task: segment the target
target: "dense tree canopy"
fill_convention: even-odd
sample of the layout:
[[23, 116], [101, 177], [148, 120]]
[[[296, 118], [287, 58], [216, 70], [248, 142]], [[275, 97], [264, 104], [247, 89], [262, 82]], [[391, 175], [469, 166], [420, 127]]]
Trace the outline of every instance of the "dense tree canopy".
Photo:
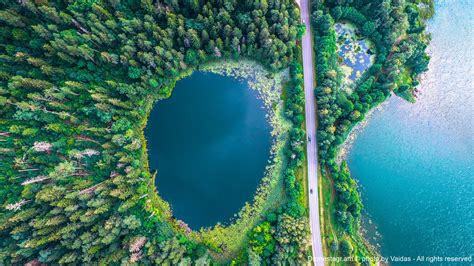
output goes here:
[[[176, 80], [185, 73], [206, 62], [227, 59], [252, 58], [273, 71], [289, 67], [291, 79], [285, 88], [285, 115], [292, 123], [285, 154], [284, 182], [286, 195], [284, 204], [268, 215], [249, 233], [249, 244], [235, 261], [252, 264], [305, 263], [308, 232], [303, 184], [297, 175], [304, 162], [305, 133], [302, 129], [304, 96], [300, 50], [296, 41], [304, 31], [299, 22], [299, 10], [291, 0], [183, 0], [86, 0], [14, 1], [0, 0], [0, 239], [0, 264], [44, 263], [111, 264], [139, 262], [145, 264], [204, 264], [211, 260], [208, 249], [221, 250], [210, 243], [199, 243], [188, 238], [186, 226], [174, 221], [167, 205], [150, 188], [152, 177], [147, 165], [145, 141], [142, 130], [153, 102], [170, 96]], [[318, 141], [321, 163], [335, 181], [337, 223], [347, 232], [353, 232], [362, 208], [356, 184], [351, 178], [346, 164], [336, 165], [335, 158], [337, 149], [353, 126], [372, 108], [385, 100], [393, 92], [411, 101], [420, 74], [427, 69], [429, 58], [424, 51], [430, 38], [424, 33], [426, 12], [419, 8], [419, 1], [433, 3], [427, 0], [312, 0], [312, 20], [315, 39], [318, 118]], [[348, 21], [356, 25], [360, 35], [375, 43], [376, 61], [358, 81], [352, 94], [340, 91], [341, 77], [336, 50], [336, 37], [333, 25], [338, 21]], [[345, 236], [338, 249], [336, 241], [332, 247], [350, 256], [357, 247]]]
[[[298, 128], [302, 120], [300, 67], [297, 62], [296, 38], [302, 33], [298, 22], [299, 11], [290, 0], [236, 1], [231, 0], [189, 1], [114, 0], [14, 1], [1, 0], [0, 5], [0, 150], [0, 264], [17, 264], [29, 262], [62, 263], [84, 263], [99, 262], [103, 264], [137, 262], [148, 264], [173, 264], [193, 261], [204, 263], [210, 259], [205, 247], [188, 239], [178, 225], [171, 223], [167, 209], [156, 202], [148, 187], [151, 177], [148, 167], [142, 129], [153, 100], [169, 97], [176, 80], [182, 73], [210, 60], [245, 57], [256, 59], [272, 71], [292, 65], [294, 75], [298, 75], [288, 90], [287, 115]], [[288, 156], [295, 153], [301, 163], [302, 149], [293, 144]], [[292, 218], [303, 215], [304, 210], [292, 206]], [[296, 133], [291, 136], [297, 142], [302, 140], [304, 133]], [[287, 184], [293, 188], [296, 182]]]
[[[312, 0], [312, 22], [315, 33], [315, 44], [317, 87], [315, 91], [318, 108], [318, 135], [319, 155], [322, 166], [333, 180], [336, 200], [334, 213], [338, 227], [352, 236], [357, 234], [359, 218], [362, 206], [356, 183], [351, 177], [345, 161], [340, 166], [335, 162], [339, 144], [343, 143], [353, 126], [363, 119], [367, 112], [387, 99], [392, 92], [410, 101], [414, 101], [414, 94], [421, 73], [427, 70], [429, 58], [425, 52], [430, 37], [424, 32], [425, 26], [423, 18], [420, 14], [419, 2], [432, 2], [421, 0]], [[341, 89], [342, 72], [339, 66], [336, 51], [336, 35], [334, 22], [348, 22], [354, 24], [360, 37], [368, 38], [375, 46], [375, 62], [362, 76], [355, 81], [354, 88], [351, 94]], [[351, 255], [352, 247], [346, 238], [340, 249], [344, 256]]]
[[[425, 52], [426, 45], [429, 39], [424, 32], [424, 23], [420, 16], [416, 5], [408, 1], [392, 1], [388, 0], [372, 1], [325, 1], [324, 5], [318, 1], [313, 1], [314, 9], [312, 20], [315, 28], [316, 52], [317, 56], [316, 63], [318, 86], [316, 90], [320, 120], [319, 140], [321, 158], [324, 162], [328, 162], [335, 157], [337, 145], [341, 144], [345, 136], [355, 123], [362, 120], [366, 112], [386, 99], [392, 91], [409, 100], [413, 99], [413, 91], [418, 83], [419, 74], [426, 70], [429, 59]], [[370, 68], [357, 82], [355, 93], [344, 95], [339, 89], [340, 72], [337, 62], [335, 32], [333, 28], [334, 21], [348, 21], [358, 26], [360, 33], [375, 43], [376, 57], [375, 62]]]

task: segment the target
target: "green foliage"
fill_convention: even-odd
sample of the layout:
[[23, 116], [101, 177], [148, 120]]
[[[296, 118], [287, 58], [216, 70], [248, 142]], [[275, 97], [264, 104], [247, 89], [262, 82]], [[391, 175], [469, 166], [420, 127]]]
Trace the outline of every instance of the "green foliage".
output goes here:
[[310, 238], [308, 237], [310, 234], [308, 217], [301, 217], [295, 218], [287, 214], [280, 215], [276, 229], [275, 237], [278, 244], [276, 249], [276, 253], [273, 258], [273, 263], [305, 264], [307, 258], [307, 247], [310, 243]]
[[334, 252], [338, 251], [339, 248], [337, 240], [334, 239], [329, 243], [330, 249], [333, 253]]
[[[317, 96], [319, 117], [318, 134], [319, 153], [322, 163], [331, 165], [336, 153], [337, 147], [356, 123], [362, 120], [367, 111], [384, 101], [389, 96], [391, 91], [401, 94], [412, 94], [413, 89], [418, 83], [419, 74], [426, 70], [429, 59], [425, 52], [428, 39], [424, 33], [424, 24], [419, 15], [418, 8], [415, 4], [400, 2], [381, 1], [376, 3], [361, 0], [352, 2], [326, 1], [324, 6], [314, 3], [312, 21], [315, 31], [315, 37], [316, 65], [318, 86], [315, 90]], [[362, 35], [369, 37], [375, 44], [377, 53], [376, 61], [362, 77], [357, 82], [354, 93], [348, 94], [340, 89], [340, 72], [337, 62], [335, 33], [333, 27], [334, 20], [347, 20], [357, 25], [361, 30]], [[402, 79], [398, 73], [408, 73], [409, 79]]]
[[271, 257], [274, 251], [275, 247], [276, 241], [273, 236], [272, 231], [273, 229], [270, 222], [263, 222], [252, 230], [250, 234], [250, 238], [249, 243], [253, 252], [257, 255], [267, 260]]
[[307, 211], [304, 204], [303, 182], [297, 178], [295, 173], [303, 167], [305, 156], [305, 132], [301, 129], [301, 125], [304, 119], [303, 110], [304, 101], [303, 80], [303, 72], [302, 67], [299, 61], [295, 60], [290, 67], [290, 73], [291, 81], [287, 84], [285, 92], [285, 114], [292, 122], [293, 127], [289, 133], [289, 142], [285, 152], [288, 161], [284, 175], [285, 190], [287, 195], [287, 202], [284, 208], [280, 208], [278, 212], [268, 214], [265, 221], [253, 228], [250, 234], [248, 257], [248, 261], [250, 265], [270, 265], [281, 264], [298, 265], [307, 263], [307, 249], [309, 245], [309, 222], [306, 217]]
[[353, 230], [354, 221], [360, 217], [360, 213], [362, 208], [362, 204], [359, 193], [357, 191], [357, 185], [355, 181], [351, 178], [348, 167], [345, 161], [341, 165], [339, 171], [333, 173], [333, 178], [335, 181], [335, 189], [338, 203], [337, 204], [337, 210], [336, 217], [339, 223], [344, 226], [345, 229], [350, 232]]
[[350, 241], [346, 239], [345, 239], [341, 241], [340, 246], [341, 251], [342, 255], [346, 257], [350, 257], [352, 255], [353, 249], [352, 245]]
[[139, 79], [142, 75], [142, 71], [138, 68], [132, 66], [128, 68], [128, 77], [132, 79]]
[[286, 213], [281, 213], [276, 222], [265, 221], [255, 227], [250, 234], [250, 249], [248, 253], [249, 261], [258, 261], [263, 265], [286, 264], [302, 264], [306, 263], [307, 257], [307, 249], [309, 242], [309, 220], [304, 216], [296, 218]]
[[[182, 1], [168, 0], [157, 3], [153, 1], [26, 1], [0, 1], [0, 235], [0, 264], [23, 264], [27, 263], [68, 264], [188, 264], [192, 261], [203, 265], [209, 262], [209, 255], [190, 241], [176, 236], [186, 230], [175, 225], [165, 207], [157, 208], [158, 200], [147, 193], [151, 175], [147, 167], [146, 149], [142, 131], [153, 101], [169, 97], [175, 81], [182, 74], [212, 60], [247, 57], [256, 60], [273, 71], [288, 67], [297, 57], [296, 39], [301, 29], [298, 10], [291, 1]], [[298, 80], [288, 98], [292, 105], [287, 114], [293, 121], [302, 122], [301, 84]], [[298, 158], [290, 167], [301, 164], [300, 151], [295, 145]]]
[[301, 180], [297, 180], [295, 173], [297, 169], [302, 167], [305, 159], [305, 151], [304, 147], [305, 143], [305, 132], [301, 128], [304, 118], [304, 111], [303, 107], [304, 103], [303, 76], [303, 72], [301, 64], [296, 61], [290, 65], [291, 81], [286, 90], [285, 113], [287, 117], [293, 121], [293, 127], [289, 133], [289, 146], [286, 151], [286, 155], [288, 158], [288, 164], [285, 173], [284, 172], [285, 188], [288, 198], [285, 210], [291, 217], [302, 217], [306, 212], [303, 202], [303, 185]]
[[[324, 1], [312, 1], [312, 24], [315, 31], [316, 76], [318, 85], [315, 89], [318, 107], [318, 140], [320, 161], [325, 172], [333, 179], [336, 197], [334, 209], [337, 227], [342, 229], [338, 236], [345, 238], [340, 242], [339, 249], [344, 256], [352, 256], [355, 251], [359, 252], [357, 256], [364, 253], [359, 245], [352, 247], [351, 242], [358, 237], [359, 218], [362, 206], [356, 183], [351, 177], [345, 161], [340, 166], [335, 162], [338, 146], [343, 143], [353, 126], [363, 119], [368, 111], [387, 99], [392, 92], [406, 99], [414, 100], [413, 92], [418, 82], [421, 73], [427, 70], [429, 58], [425, 52], [429, 39], [425, 32], [425, 26], [422, 14], [421, 2], [432, 8], [432, 0], [383, 1], [361, 0], [348, 1], [342, 0], [328, 0]], [[341, 74], [336, 53], [336, 36], [334, 30], [334, 21], [343, 21], [353, 23], [359, 29], [355, 31], [370, 40], [375, 46], [376, 58], [374, 64], [355, 82], [352, 94], [341, 89], [340, 78]], [[332, 251], [337, 251], [337, 241], [329, 244]]]

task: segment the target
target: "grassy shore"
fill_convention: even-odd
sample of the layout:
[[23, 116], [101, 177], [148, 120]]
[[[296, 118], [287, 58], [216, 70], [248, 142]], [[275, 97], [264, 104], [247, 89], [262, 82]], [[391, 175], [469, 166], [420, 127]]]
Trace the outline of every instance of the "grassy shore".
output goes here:
[[[288, 138], [288, 132], [291, 127], [291, 122], [286, 119], [284, 113], [284, 85], [289, 79], [288, 70], [277, 73], [270, 73], [258, 63], [248, 60], [233, 61], [229, 60], [224, 62], [212, 62], [200, 67], [195, 71], [203, 71], [232, 77], [247, 83], [250, 89], [254, 90], [261, 101], [267, 113], [266, 118], [271, 126], [272, 143], [269, 160], [264, 174], [251, 202], [245, 203], [242, 208], [235, 216], [232, 222], [228, 224], [217, 223], [214, 227], [193, 231], [186, 227], [182, 221], [172, 219], [172, 214], [168, 203], [160, 197], [154, 183], [154, 176], [149, 180], [147, 191], [149, 195], [146, 205], [149, 213], [154, 216], [167, 218], [172, 223], [175, 230], [193, 240], [206, 246], [210, 249], [215, 260], [221, 263], [227, 262], [231, 258], [238, 256], [248, 239], [248, 232], [264, 219], [265, 214], [278, 208], [286, 202], [283, 174], [287, 161], [284, 151]], [[180, 78], [184, 78], [192, 74], [192, 70], [183, 74]], [[155, 99], [147, 103], [150, 111], [155, 100], [159, 100]], [[143, 151], [146, 157], [146, 144]], [[143, 144], [147, 141], [143, 137]]]

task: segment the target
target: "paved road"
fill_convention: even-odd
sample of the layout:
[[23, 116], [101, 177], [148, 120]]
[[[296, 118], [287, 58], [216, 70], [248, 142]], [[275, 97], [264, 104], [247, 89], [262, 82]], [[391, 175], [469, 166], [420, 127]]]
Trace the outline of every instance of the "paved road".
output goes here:
[[313, 49], [311, 40], [310, 27], [309, 0], [300, 0], [301, 17], [306, 26], [306, 31], [302, 39], [303, 69], [304, 78], [305, 100], [306, 126], [306, 130], [308, 137], [312, 140], [307, 142], [308, 175], [307, 173], [309, 187], [313, 192], [309, 194], [310, 223], [312, 242], [312, 249], [314, 265], [324, 265], [323, 257], [319, 211], [318, 184], [318, 174], [316, 132], [316, 115], [314, 91], [314, 76], [312, 54]]

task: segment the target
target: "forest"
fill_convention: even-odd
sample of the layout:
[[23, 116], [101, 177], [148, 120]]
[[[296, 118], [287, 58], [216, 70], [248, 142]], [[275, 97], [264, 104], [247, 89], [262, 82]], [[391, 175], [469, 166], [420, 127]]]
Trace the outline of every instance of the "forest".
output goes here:
[[[419, 82], [420, 74], [428, 69], [429, 57], [425, 51], [430, 39], [426, 33], [424, 21], [431, 12], [421, 12], [419, 4], [422, 2], [433, 8], [433, 1], [399, 0], [313, 0], [311, 21], [314, 29], [317, 86], [315, 92], [318, 109], [318, 133], [319, 156], [324, 178], [334, 183], [335, 201], [330, 211], [330, 215], [333, 219], [333, 230], [337, 233], [325, 232], [325, 237], [332, 255], [353, 256], [359, 261], [371, 252], [359, 234], [360, 220], [362, 204], [355, 180], [351, 178], [346, 161], [339, 165], [336, 161], [338, 148], [345, 140], [353, 127], [364, 118], [368, 111], [385, 101], [391, 94], [395, 94], [409, 101], [415, 101], [414, 92]], [[339, 58], [336, 52], [336, 35], [334, 26], [335, 22], [348, 22], [356, 25], [358, 35], [371, 41], [375, 46], [375, 62], [362, 76], [355, 81], [355, 88], [352, 94], [340, 89], [342, 73], [338, 63]]]
[[[305, 162], [304, 101], [301, 53], [298, 41], [304, 29], [299, 22], [299, 10], [292, 0], [184, 0], [78, 0], [0, 0], [0, 239], [0, 264], [158, 264], [205, 265], [211, 263], [225, 263], [259, 265], [302, 264], [308, 259], [309, 233], [303, 183], [300, 174]], [[284, 203], [273, 211], [259, 214], [262, 221], [246, 234], [248, 241], [236, 256], [217, 261], [215, 256], [226, 251], [226, 247], [192, 239], [186, 227], [174, 219], [153, 187], [153, 175], [148, 168], [146, 147], [143, 132], [152, 103], [170, 97], [175, 83], [183, 74], [209, 62], [242, 58], [254, 60], [273, 72], [290, 68], [290, 82], [284, 86], [285, 117], [293, 123], [285, 150]], [[334, 181], [335, 203], [330, 209], [336, 233], [323, 232], [331, 255], [353, 256], [359, 260], [371, 252], [358, 234], [362, 205], [357, 187], [345, 162], [338, 166], [335, 160], [338, 149], [356, 123], [364, 119], [367, 112], [394, 94], [413, 102], [420, 75], [427, 69], [429, 58], [425, 52], [429, 41], [424, 21], [433, 12], [420, 7], [420, 2], [432, 8], [431, 0], [312, 0], [312, 18], [316, 64], [319, 156], [323, 177]], [[338, 63], [334, 22], [348, 21], [358, 28], [358, 34], [375, 44], [375, 62], [356, 82], [355, 90], [350, 94], [340, 90], [341, 74]]]
[[230, 59], [248, 58], [257, 61], [272, 72], [290, 67], [291, 82], [286, 86], [285, 115], [294, 123], [285, 153], [287, 157], [285, 176], [286, 202], [272, 213], [262, 214], [262, 222], [248, 233], [248, 242], [236, 258], [227, 258], [228, 262], [257, 264], [302, 263], [306, 260], [307, 238], [309, 232], [301, 180], [294, 175], [304, 162], [303, 102], [301, 56], [297, 42], [302, 34], [298, 8], [291, 0], [259, 0], [255, 1], [217, 0], [204, 1], [150, 0], [20, 0], [16, 1], [0, 0], [0, 239], [0, 264], [126, 264], [205, 265], [214, 261], [214, 255], [227, 247], [214, 247], [212, 243], [201, 243], [189, 237], [187, 232], [162, 206], [162, 201], [150, 186], [153, 177], [148, 167], [143, 131], [150, 108], [154, 101], [169, 97], [176, 81], [181, 75], [207, 62]]

